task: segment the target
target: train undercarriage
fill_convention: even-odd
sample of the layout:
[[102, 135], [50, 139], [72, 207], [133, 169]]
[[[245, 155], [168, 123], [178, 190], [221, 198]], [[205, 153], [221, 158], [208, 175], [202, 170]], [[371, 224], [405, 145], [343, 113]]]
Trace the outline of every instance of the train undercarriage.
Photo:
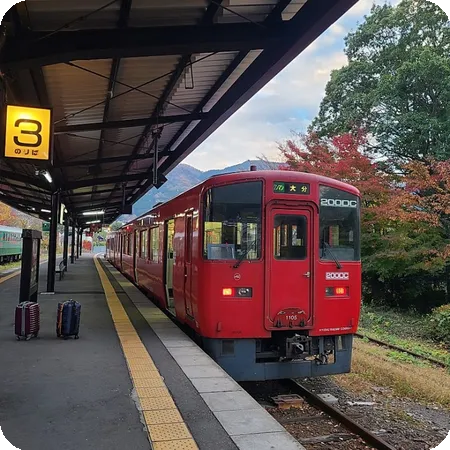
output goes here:
[[353, 335], [346, 335], [311, 337], [293, 332], [275, 332], [271, 339], [203, 339], [203, 346], [213, 359], [220, 365], [237, 381], [253, 381], [301, 377], [312, 377], [343, 373], [349, 373], [351, 365]]

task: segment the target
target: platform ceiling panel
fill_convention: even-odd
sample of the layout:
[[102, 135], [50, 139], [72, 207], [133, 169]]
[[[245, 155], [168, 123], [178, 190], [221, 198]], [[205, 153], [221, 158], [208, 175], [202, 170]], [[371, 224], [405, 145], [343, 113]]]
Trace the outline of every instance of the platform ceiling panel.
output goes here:
[[[6, 40], [0, 50], [0, 70], [7, 75], [8, 97], [21, 105], [52, 107], [54, 115], [54, 164], [38, 164], [31, 161], [0, 161], [0, 196], [10, 205], [45, 218], [35, 204], [48, 204], [52, 192], [59, 189], [69, 212], [80, 227], [87, 221], [79, 212], [90, 205], [100, 204], [105, 210], [105, 222], [111, 222], [123, 212], [121, 200], [125, 195], [126, 204], [133, 204], [152, 187], [154, 171], [157, 167], [158, 186], [165, 182], [167, 174], [346, 11], [354, 4], [354, 0], [130, 0], [27, 0], [14, 6], [5, 18]], [[46, 170], [52, 177], [51, 183], [43, 176]], [[153, 168], [155, 149], [159, 163]]]
[[[23, 7], [27, 14], [32, 29], [36, 31], [53, 31], [66, 23], [70, 23], [83, 16], [89, 16], [82, 20], [78, 21], [70, 28], [75, 30], [79, 29], [100, 28], [115, 28], [120, 8], [120, 2], [114, 2], [104, 9], [104, 5], [110, 2], [103, 0], [79, 0], [75, 1], [53, 0], [25, 0]], [[96, 10], [99, 10], [94, 14], [91, 12]]]
[[[115, 89], [111, 101], [109, 119], [113, 120], [130, 119], [150, 116], [154, 109], [163, 91], [169, 80], [170, 75], [178, 63], [179, 57], [175, 56], [162, 56], [158, 57], [134, 58], [125, 58], [121, 60], [120, 70]], [[130, 92], [130, 87], [139, 87], [139, 89]]]
[[108, 86], [108, 80], [111, 68], [111, 60], [97, 60], [93, 61], [74, 61], [73, 63], [94, 72], [101, 74], [104, 78], [93, 75], [76, 67], [70, 66], [66, 64], [59, 64], [52, 66], [43, 67], [44, 77], [50, 101], [54, 111], [54, 120], [56, 125], [61, 124], [65, 124], [70, 125], [102, 121], [103, 115], [105, 97]]

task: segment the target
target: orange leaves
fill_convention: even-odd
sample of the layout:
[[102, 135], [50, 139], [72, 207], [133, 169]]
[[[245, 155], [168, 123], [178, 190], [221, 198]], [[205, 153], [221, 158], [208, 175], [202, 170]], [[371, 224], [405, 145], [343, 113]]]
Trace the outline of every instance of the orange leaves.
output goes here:
[[0, 204], [0, 223], [1, 225], [10, 226], [14, 224], [14, 219], [15, 221], [14, 214], [12, 208], [5, 204], [1, 203]]
[[399, 193], [396, 201], [403, 204], [404, 210], [409, 213], [409, 220], [421, 220], [433, 225], [438, 226], [445, 217], [450, 215], [450, 162], [446, 161], [437, 161], [429, 158], [426, 162], [422, 162], [414, 161], [407, 164], [403, 167], [405, 174], [403, 178], [404, 188]]
[[400, 168], [402, 173], [396, 175], [383, 169], [373, 158], [364, 153], [362, 149], [367, 142], [366, 135], [361, 131], [336, 136], [331, 139], [320, 138], [314, 134], [298, 135], [278, 147], [285, 159], [289, 170], [301, 171], [318, 174], [343, 181], [353, 185], [361, 191], [363, 203], [363, 225], [382, 225], [405, 222], [415, 223], [418, 228], [430, 226], [440, 227], [443, 216], [450, 216], [450, 162], [429, 160], [425, 162], [413, 161]]
[[[366, 142], [366, 137], [363, 132], [359, 131], [355, 133], [348, 133], [329, 139], [320, 138], [313, 134], [305, 135], [296, 135], [294, 139], [289, 140], [284, 144], [279, 146], [280, 151], [285, 158], [288, 166], [288, 170], [293, 170], [318, 174], [349, 183], [358, 188], [362, 194], [364, 209], [370, 208], [372, 213], [375, 213], [374, 209], [379, 209], [389, 202], [391, 192], [392, 178], [381, 170], [373, 159], [363, 153], [361, 149]], [[376, 213], [374, 217], [388, 217], [386, 211], [382, 214]], [[366, 217], [366, 223], [373, 223], [373, 215]]]

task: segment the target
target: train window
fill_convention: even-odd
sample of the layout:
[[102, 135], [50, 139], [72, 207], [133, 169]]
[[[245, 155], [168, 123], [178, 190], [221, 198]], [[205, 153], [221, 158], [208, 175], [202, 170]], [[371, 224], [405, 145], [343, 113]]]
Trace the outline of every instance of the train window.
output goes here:
[[125, 237], [126, 241], [125, 254], [127, 255], [131, 255], [131, 235], [127, 234]]
[[140, 243], [141, 245], [140, 250], [140, 258], [146, 259], [148, 255], [148, 230], [142, 230], [140, 234]]
[[307, 220], [305, 216], [301, 215], [276, 215], [274, 221], [274, 255], [276, 259], [285, 260], [302, 260], [307, 258]]
[[129, 234], [128, 237], [128, 255], [133, 255], [134, 237], [132, 234]]
[[186, 262], [189, 263], [191, 262], [192, 254], [192, 231], [193, 221], [191, 216], [186, 216]]
[[150, 255], [150, 259], [155, 262], [158, 262], [159, 258], [159, 246], [160, 248], [159, 239], [159, 227], [155, 227], [151, 229], [151, 238]]
[[252, 260], [261, 258], [262, 190], [262, 182], [258, 181], [238, 183], [223, 186], [213, 187], [206, 192], [204, 200], [204, 235], [203, 254], [206, 259], [215, 260], [237, 259]]
[[320, 256], [321, 260], [356, 261], [360, 261], [360, 201], [358, 197], [354, 195], [344, 191], [326, 186], [320, 186], [319, 236]]

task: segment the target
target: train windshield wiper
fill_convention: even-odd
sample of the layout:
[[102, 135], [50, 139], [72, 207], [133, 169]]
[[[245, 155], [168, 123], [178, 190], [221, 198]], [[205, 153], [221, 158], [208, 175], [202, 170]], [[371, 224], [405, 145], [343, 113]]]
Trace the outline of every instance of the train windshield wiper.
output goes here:
[[246, 252], [242, 254], [238, 259], [237, 257], [237, 261], [233, 266], [234, 269], [238, 268], [243, 261], [248, 255], [255, 245], [256, 241], [255, 239], [247, 248]]
[[333, 259], [336, 264], [337, 269], [341, 269], [342, 266], [341, 265], [330, 245], [324, 239], [322, 240], [323, 246], [323, 255], [325, 255], [325, 250], [327, 250]]

